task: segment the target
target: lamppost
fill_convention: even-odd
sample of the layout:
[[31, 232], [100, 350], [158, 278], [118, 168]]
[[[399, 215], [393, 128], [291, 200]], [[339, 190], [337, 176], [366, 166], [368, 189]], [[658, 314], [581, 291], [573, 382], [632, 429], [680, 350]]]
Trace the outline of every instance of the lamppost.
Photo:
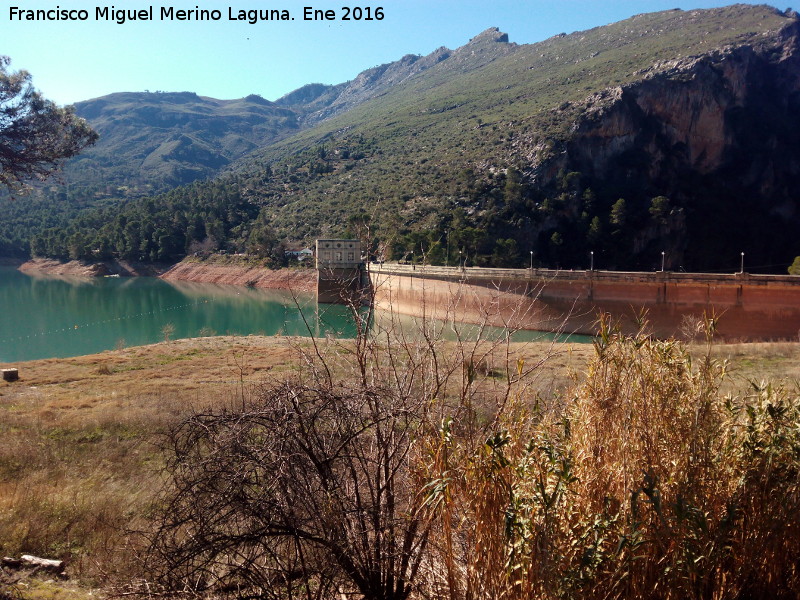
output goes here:
[[449, 236], [450, 230], [446, 230], [446, 243], [447, 247], [446, 258], [446, 267], [449, 266]]
[[662, 256], [661, 267], [661, 272], [664, 272], [665, 268], [665, 252], [663, 251], [661, 252]]
[[531, 249], [530, 254], [530, 268], [532, 271], [533, 265], [533, 252]]
[[462, 269], [464, 268], [462, 261], [462, 251], [463, 250], [459, 249], [459, 268]]
[[743, 252], [741, 252], [741, 260], [740, 273], [744, 274], [744, 259], [745, 253]]
[[590, 251], [590, 271], [592, 271], [594, 270], [593, 265], [593, 260], [594, 252], [592, 251]]

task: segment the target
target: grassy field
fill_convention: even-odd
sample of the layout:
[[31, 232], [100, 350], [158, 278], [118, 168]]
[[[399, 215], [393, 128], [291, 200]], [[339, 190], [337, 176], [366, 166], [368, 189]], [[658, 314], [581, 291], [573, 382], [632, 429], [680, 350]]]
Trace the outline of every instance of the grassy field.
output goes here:
[[0, 386], [0, 432], [4, 441], [0, 448], [0, 549], [6, 557], [24, 553], [68, 559], [70, 575], [97, 585], [134, 567], [124, 530], [136, 527], [159, 488], [159, 433], [185, 413], [211, 405], [220, 406], [239, 398], [244, 385], [292, 367], [292, 350], [286, 342], [269, 338], [205, 338], [123, 349], [78, 358], [41, 360], [17, 364], [21, 380]]
[[[110, 578], [124, 577], [132, 566], [129, 541], [123, 531], [140, 525], [159, 486], [160, 434], [183, 416], [207, 408], [235, 407], [260, 383], [279, 380], [303, 367], [300, 355], [311, 343], [301, 338], [247, 336], [186, 339], [71, 358], [40, 360], [14, 364], [21, 376], [17, 383], [0, 382], [0, 434], [4, 441], [0, 448], [0, 554], [13, 557], [24, 553], [68, 559], [71, 575], [97, 585]], [[543, 394], [552, 396], [578, 377], [592, 351], [589, 345], [560, 346], [549, 365], [536, 376], [536, 384]], [[529, 362], [552, 351], [549, 343], [516, 346]]]
[[[305, 368], [301, 356], [312, 348], [308, 339], [247, 336], [188, 339], [117, 350], [89, 356], [18, 363], [20, 381], [0, 384], [0, 527], [0, 554], [13, 557], [25, 553], [68, 560], [67, 571], [77, 584], [23, 582], [22, 593], [31, 598], [66, 597], [130, 578], [137, 572], [138, 529], [145, 528], [163, 478], [162, 434], [182, 417], [204, 408], [237, 408], [259, 383], [280, 380]], [[526, 394], [552, 402], [565, 402], [585, 381], [596, 350], [589, 344], [553, 345], [545, 342], [513, 345], [483, 357], [480, 372], [485, 379], [502, 378], [504, 365], [523, 359], [527, 366], [543, 362], [534, 372]], [[800, 343], [723, 345], [712, 347], [712, 356], [729, 362], [723, 389], [730, 392], [750, 389], [751, 382], [766, 380], [792, 388], [800, 382]], [[334, 342], [336, 352], [348, 353], [350, 342]], [[693, 355], [702, 356], [707, 349], [701, 345], [690, 348]]]

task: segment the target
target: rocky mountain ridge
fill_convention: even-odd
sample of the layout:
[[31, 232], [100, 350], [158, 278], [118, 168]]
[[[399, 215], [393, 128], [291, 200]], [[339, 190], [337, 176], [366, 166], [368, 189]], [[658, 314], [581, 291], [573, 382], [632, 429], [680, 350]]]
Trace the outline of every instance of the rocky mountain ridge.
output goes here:
[[377, 66], [360, 73], [352, 80], [336, 85], [308, 84], [272, 102], [254, 94], [241, 99], [223, 100], [200, 96], [192, 92], [124, 92], [76, 103], [76, 113], [90, 122], [100, 135], [98, 143], [68, 165], [65, 175], [67, 181], [80, 187], [82, 180], [94, 183], [91, 193], [103, 196], [140, 196], [215, 175], [219, 170], [256, 149], [267, 146], [298, 131], [345, 112], [386, 92], [431, 67], [452, 57], [457, 62], [464, 53], [484, 52], [487, 43], [507, 43], [507, 36], [492, 27], [455, 52], [443, 47], [426, 56], [407, 55], [396, 61]]
[[461, 67], [467, 70], [474, 70], [490, 59], [513, 50], [518, 45], [509, 43], [508, 35], [493, 26], [474, 37], [466, 44], [454, 51], [442, 46], [426, 56], [409, 54], [396, 61], [380, 65], [364, 71], [348, 82], [333, 86], [307, 85], [277, 100], [276, 104], [295, 108], [304, 115], [302, 122], [310, 126], [347, 111], [374, 98], [381, 96], [415, 76], [447, 60], [447, 67]]
[[[776, 34], [752, 44], [725, 47], [700, 56], [692, 56], [656, 64], [642, 73], [642, 80], [592, 94], [582, 105], [562, 107], [561, 111], [574, 113], [571, 134], [545, 158], [528, 152], [530, 180], [536, 185], [550, 186], [559, 172], [580, 172], [587, 186], [616, 189], [622, 194], [634, 188], [651, 195], [671, 198], [672, 209], [660, 225], [672, 225], [668, 242], [659, 242], [674, 257], [702, 253], [697, 238], [716, 240], [712, 247], [721, 252], [732, 231], [743, 238], [743, 245], [757, 249], [767, 262], [780, 259], [768, 250], [775, 238], [766, 232], [771, 229], [776, 233], [800, 225], [797, 182], [800, 172], [800, 156], [796, 142], [800, 124], [800, 23], [794, 19]], [[717, 202], [697, 202], [697, 189], [714, 187]], [[762, 225], [754, 236], [753, 211], [759, 212]], [[652, 230], [640, 233], [637, 246], [646, 245]], [[683, 208], [695, 215], [687, 223]], [[711, 269], [712, 261], [697, 260]], [[708, 243], [703, 245], [703, 253], [709, 253]]]
[[[67, 252], [68, 239], [85, 254], [120, 252], [129, 258], [174, 257], [213, 232], [213, 241], [232, 250], [265, 247], [255, 239], [301, 239], [354, 234], [354, 225], [371, 220], [370, 231], [386, 255], [397, 258], [425, 251], [432, 261], [452, 262], [457, 250], [475, 264], [516, 265], [534, 260], [543, 266], [583, 268], [590, 253], [605, 267], [650, 269], [664, 262], [668, 268], [737, 269], [740, 251], [746, 251], [755, 268], [781, 271], [800, 250], [795, 232], [800, 227], [798, 157], [798, 15], [764, 6], [735, 5], [716, 9], [645, 14], [592, 30], [559, 35], [535, 44], [517, 45], [496, 28], [488, 29], [457, 50], [440, 49], [424, 57], [409, 57], [368, 70], [340, 86], [307, 85], [274, 102], [251, 96], [243, 101], [269, 142], [223, 164], [221, 177], [126, 207], [123, 215], [100, 213], [75, 222], [75, 234], [54, 232], [36, 239], [37, 252]], [[198, 104], [198, 98], [175, 98], [177, 131], [145, 156], [154, 164], [166, 164], [203, 142], [210, 123], [194, 132], [184, 113], [224, 109]], [[218, 139], [236, 143], [224, 127]], [[200, 210], [199, 197], [211, 203]]]

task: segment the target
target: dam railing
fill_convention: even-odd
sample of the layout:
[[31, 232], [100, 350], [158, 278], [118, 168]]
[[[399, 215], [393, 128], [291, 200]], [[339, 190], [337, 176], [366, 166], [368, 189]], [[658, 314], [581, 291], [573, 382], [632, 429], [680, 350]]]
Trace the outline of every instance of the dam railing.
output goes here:
[[668, 271], [643, 272], [639, 271], [579, 270], [565, 270], [534, 268], [513, 269], [509, 268], [460, 267], [431, 266], [423, 264], [369, 263], [368, 270], [373, 274], [411, 276], [454, 281], [485, 280], [552, 281], [664, 283], [676, 283], [718, 285], [774, 285], [800, 287], [800, 276], [790, 275], [763, 275], [744, 272], [726, 274], [718, 273], [699, 273]]

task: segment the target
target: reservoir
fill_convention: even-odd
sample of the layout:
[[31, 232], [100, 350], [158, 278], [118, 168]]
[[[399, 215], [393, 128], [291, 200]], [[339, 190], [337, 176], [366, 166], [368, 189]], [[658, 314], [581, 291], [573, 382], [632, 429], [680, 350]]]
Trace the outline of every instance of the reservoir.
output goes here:
[[173, 283], [154, 278], [78, 278], [34, 277], [10, 267], [0, 267], [0, 362], [23, 361], [43, 358], [85, 355], [119, 347], [149, 344], [164, 341], [165, 333], [170, 332], [170, 339], [216, 335], [309, 335], [310, 329], [316, 335], [354, 336], [355, 329], [346, 306], [316, 304], [315, 296], [306, 294], [296, 298], [288, 292], [209, 284]]
[[[170, 339], [219, 335], [273, 335], [354, 337], [356, 329], [349, 309], [345, 306], [317, 303], [314, 294], [293, 294], [287, 291], [254, 289], [246, 287], [166, 281], [147, 277], [73, 278], [29, 275], [10, 267], [0, 267], [0, 363], [91, 354], [122, 347], [151, 344]], [[552, 339], [554, 335], [535, 331], [521, 331], [514, 334], [514, 341]], [[470, 336], [473, 325], [451, 324], [440, 329], [444, 337], [452, 337], [453, 328], [458, 328], [460, 335]], [[495, 328], [482, 328], [481, 336], [503, 336], [504, 330]], [[414, 329], [413, 317], [400, 317], [400, 327]], [[570, 336], [569, 341], [585, 342], [591, 339], [585, 336]]]

